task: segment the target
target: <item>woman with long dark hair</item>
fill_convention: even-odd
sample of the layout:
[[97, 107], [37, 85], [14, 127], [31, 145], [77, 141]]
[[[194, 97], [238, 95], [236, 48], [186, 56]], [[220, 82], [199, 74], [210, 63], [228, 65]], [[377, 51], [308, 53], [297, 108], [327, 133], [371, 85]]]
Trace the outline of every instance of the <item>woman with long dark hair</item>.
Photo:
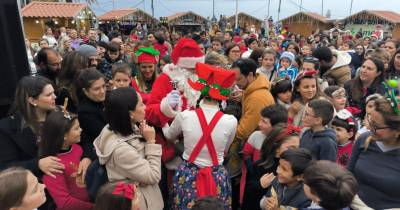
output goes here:
[[106, 167], [109, 181], [125, 180], [132, 183], [136, 183], [141, 193], [139, 196], [141, 210], [160, 210], [164, 207], [161, 193], [158, 184], [161, 178], [161, 145], [155, 143], [155, 132], [154, 128], [148, 125], [145, 120], [145, 106], [140, 95], [133, 88], [127, 87], [112, 90], [107, 96], [105, 103], [105, 111], [107, 118], [107, 124], [101, 132], [94, 142], [96, 152], [99, 158], [99, 162]]
[[29, 170], [34, 174], [39, 177], [44, 174], [54, 177], [56, 173], [62, 173], [64, 169], [63, 165], [59, 163], [59, 159], [54, 156], [50, 156], [38, 158], [38, 142], [40, 142], [42, 124], [46, 119], [48, 113], [56, 108], [54, 90], [51, 81], [43, 77], [39, 76], [34, 77], [26, 76], [21, 79], [18, 84], [13, 105], [9, 117], [5, 118], [0, 121], [0, 170], [6, 169], [10, 167], [17, 166], [25, 168]]
[[398, 49], [394, 54], [389, 63], [389, 67], [387, 71], [386, 71], [384, 76], [386, 80], [387, 79], [399, 79], [400, 77], [400, 49]]
[[88, 66], [88, 59], [82, 56], [76, 52], [68, 52], [63, 58], [61, 65], [61, 70], [58, 75], [58, 84], [56, 104], [58, 105], [62, 105], [66, 97], [69, 101], [68, 105], [67, 110], [71, 112], [76, 113], [78, 104], [78, 85], [77, 83], [79, 75], [82, 69], [86, 69]]
[[382, 61], [376, 58], [372, 57], [367, 59], [366, 59], [361, 67], [360, 71], [360, 75], [353, 79], [345, 83], [345, 89], [348, 95], [349, 106], [357, 108], [361, 110], [365, 105], [365, 99], [370, 95], [376, 93], [383, 94], [384, 90], [382, 83], [383, 81], [384, 65]]

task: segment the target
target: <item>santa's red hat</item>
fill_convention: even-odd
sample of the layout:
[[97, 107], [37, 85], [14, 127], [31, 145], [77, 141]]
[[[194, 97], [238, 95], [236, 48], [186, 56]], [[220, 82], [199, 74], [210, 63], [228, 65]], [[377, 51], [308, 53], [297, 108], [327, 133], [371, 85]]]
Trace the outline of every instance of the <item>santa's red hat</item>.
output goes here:
[[185, 38], [181, 38], [176, 45], [171, 54], [171, 57], [174, 64], [182, 68], [186, 68], [191, 69], [195, 68], [196, 63], [201, 62], [199, 63], [204, 63], [204, 55], [201, 51], [198, 45], [193, 39]]

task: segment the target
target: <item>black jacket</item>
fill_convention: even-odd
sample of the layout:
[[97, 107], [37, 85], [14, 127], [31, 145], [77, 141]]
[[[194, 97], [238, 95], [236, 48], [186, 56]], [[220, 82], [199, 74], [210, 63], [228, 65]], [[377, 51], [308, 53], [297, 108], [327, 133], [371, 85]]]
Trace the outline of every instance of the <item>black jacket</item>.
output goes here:
[[83, 149], [83, 157], [88, 157], [93, 160], [97, 158], [96, 157], [95, 151], [93, 146], [93, 142], [107, 123], [104, 111], [104, 102], [95, 102], [85, 97], [80, 102], [77, 110], [80, 127], [82, 128], [81, 141], [80, 143]]
[[38, 165], [38, 147], [37, 142], [38, 138], [36, 134], [28, 127], [22, 128], [21, 117], [17, 115], [0, 119], [0, 170], [6, 169], [10, 167], [16, 166], [25, 168], [29, 170], [34, 174], [39, 177], [42, 175]]

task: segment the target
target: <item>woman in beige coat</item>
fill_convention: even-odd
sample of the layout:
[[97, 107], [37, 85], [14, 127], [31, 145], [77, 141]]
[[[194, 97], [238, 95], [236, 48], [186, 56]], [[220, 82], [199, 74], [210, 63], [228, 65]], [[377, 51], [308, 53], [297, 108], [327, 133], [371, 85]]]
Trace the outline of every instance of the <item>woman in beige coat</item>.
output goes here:
[[100, 163], [106, 166], [109, 181], [124, 180], [136, 184], [140, 190], [140, 210], [159, 210], [163, 209], [163, 199], [158, 184], [161, 178], [161, 145], [155, 144], [155, 132], [153, 127], [147, 125], [144, 120], [145, 114], [145, 107], [139, 94], [137, 94], [133, 88], [120, 88], [110, 92], [107, 96], [105, 103], [105, 111], [108, 119], [108, 123], [94, 142], [94, 144]]

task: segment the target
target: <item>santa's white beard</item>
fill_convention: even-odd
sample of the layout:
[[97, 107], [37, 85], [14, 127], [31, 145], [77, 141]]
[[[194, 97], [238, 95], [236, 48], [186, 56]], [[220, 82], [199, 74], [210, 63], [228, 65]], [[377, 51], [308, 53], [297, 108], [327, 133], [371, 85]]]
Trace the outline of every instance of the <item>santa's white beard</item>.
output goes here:
[[187, 109], [194, 108], [196, 107], [197, 101], [198, 100], [200, 96], [200, 92], [193, 89], [191, 87], [188, 83], [188, 79], [190, 79], [193, 81], [197, 81], [198, 77], [193, 71], [190, 71], [171, 64], [168, 65], [163, 68], [163, 72], [167, 74], [170, 77], [171, 81], [177, 81], [178, 91], [183, 92], [183, 96], [187, 99]]

